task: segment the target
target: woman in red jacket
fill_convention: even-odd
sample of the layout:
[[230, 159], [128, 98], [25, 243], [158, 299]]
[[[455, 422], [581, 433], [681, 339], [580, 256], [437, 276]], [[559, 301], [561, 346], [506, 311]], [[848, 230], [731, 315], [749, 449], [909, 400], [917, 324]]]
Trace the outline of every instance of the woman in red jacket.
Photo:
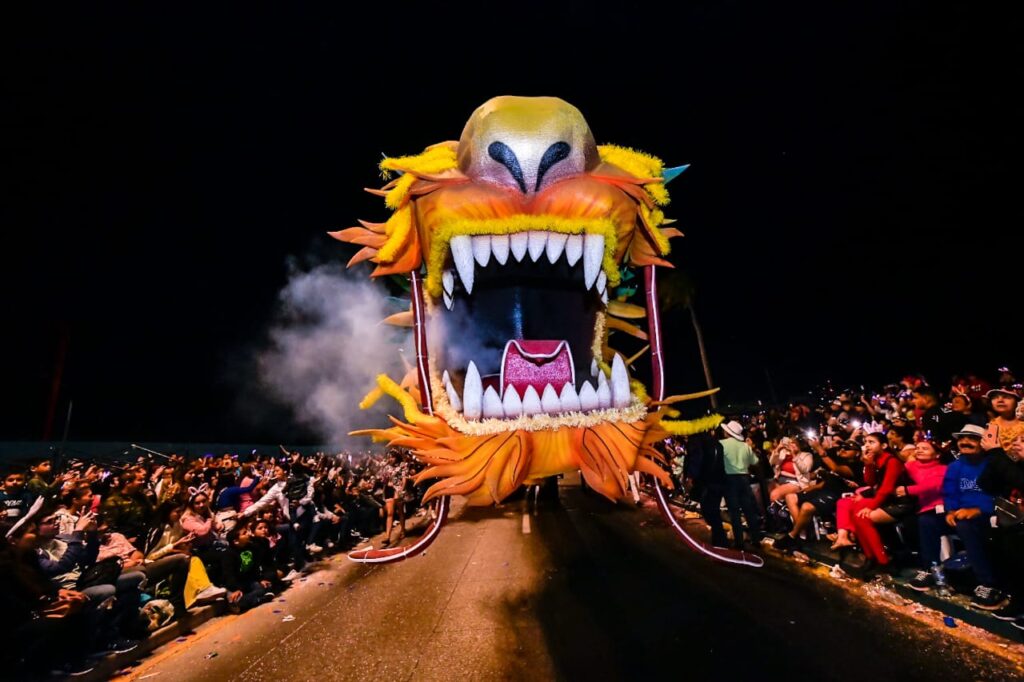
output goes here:
[[916, 500], [907, 497], [896, 498], [896, 488], [906, 483], [906, 470], [902, 461], [888, 450], [887, 442], [882, 434], [874, 433], [866, 436], [863, 459], [865, 463], [865, 482], [874, 489], [870, 496], [861, 495], [852, 505], [852, 520], [856, 536], [867, 559], [866, 569], [885, 568], [890, 562], [877, 528], [877, 524], [893, 523], [903, 516], [915, 512]]

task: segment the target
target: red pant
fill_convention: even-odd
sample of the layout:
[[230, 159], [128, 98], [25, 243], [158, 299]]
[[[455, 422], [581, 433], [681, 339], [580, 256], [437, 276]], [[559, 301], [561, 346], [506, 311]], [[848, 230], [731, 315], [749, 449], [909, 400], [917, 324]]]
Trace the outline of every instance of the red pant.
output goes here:
[[858, 516], [858, 512], [863, 509], [871, 510], [869, 504], [872, 500], [860, 500], [852, 505], [852, 520], [858, 541], [866, 557], [874, 560], [880, 565], [887, 565], [890, 560], [886, 552], [875, 523], [868, 518]]

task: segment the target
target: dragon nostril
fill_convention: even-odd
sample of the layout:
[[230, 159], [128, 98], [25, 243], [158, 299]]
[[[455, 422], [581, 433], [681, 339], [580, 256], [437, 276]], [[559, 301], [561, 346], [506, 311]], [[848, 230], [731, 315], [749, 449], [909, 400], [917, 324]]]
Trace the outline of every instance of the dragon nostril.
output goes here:
[[551, 145], [545, 152], [540, 163], [535, 187], [535, 191], [539, 190], [545, 173], [554, 165], [568, 157], [572, 147], [567, 143], [562, 140]]
[[518, 159], [512, 149], [500, 141], [496, 141], [491, 143], [488, 147], [488, 155], [494, 160], [506, 167], [524, 194], [527, 192], [524, 175]]

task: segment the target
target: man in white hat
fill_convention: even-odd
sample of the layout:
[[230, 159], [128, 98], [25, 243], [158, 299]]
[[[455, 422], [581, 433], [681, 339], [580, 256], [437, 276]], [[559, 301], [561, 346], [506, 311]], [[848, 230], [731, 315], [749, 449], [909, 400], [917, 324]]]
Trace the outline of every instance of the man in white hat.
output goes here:
[[734, 420], [721, 424], [724, 437], [721, 441], [724, 453], [724, 466], [726, 475], [725, 494], [733, 529], [734, 544], [737, 549], [743, 549], [743, 530], [741, 514], [746, 517], [749, 533], [753, 542], [758, 543], [762, 537], [761, 524], [761, 516], [751, 488], [750, 469], [759, 461], [744, 438], [741, 424]]

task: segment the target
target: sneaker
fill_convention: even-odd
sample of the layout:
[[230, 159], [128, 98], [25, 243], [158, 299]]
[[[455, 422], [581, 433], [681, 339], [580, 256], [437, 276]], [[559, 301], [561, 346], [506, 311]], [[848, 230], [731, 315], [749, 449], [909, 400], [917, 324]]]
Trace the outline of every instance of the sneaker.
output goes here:
[[915, 590], [923, 592], [928, 591], [935, 585], [935, 578], [930, 571], [919, 570], [909, 582], [909, 587]]
[[289, 573], [282, 578], [282, 582], [289, 582], [293, 581], [302, 576], [302, 572], [292, 569]]
[[992, 612], [993, 617], [1005, 621], [1017, 621], [1024, 616], [1024, 604], [1019, 600], [1011, 596], [1007, 604]]
[[1006, 599], [1006, 594], [995, 588], [983, 585], [978, 585], [974, 591], [974, 597], [971, 601], [971, 605], [986, 610], [996, 610]]
[[61, 666], [50, 671], [50, 674], [55, 677], [75, 677], [87, 675], [94, 670], [95, 664], [86, 659], [66, 663]]
[[98, 653], [109, 654], [109, 653], [118, 654], [126, 653], [135, 649], [139, 646], [139, 641], [137, 640], [126, 638], [118, 638], [107, 643]]
[[313, 554], [317, 554], [323, 551], [323, 547], [314, 543], [311, 543], [306, 546], [307, 551]]
[[218, 600], [224, 598], [227, 593], [226, 588], [211, 585], [197, 594], [195, 601], [196, 604], [207, 604]]
[[776, 539], [773, 546], [779, 551], [788, 552], [798, 547], [799, 542], [788, 534], [783, 534], [780, 538]]

